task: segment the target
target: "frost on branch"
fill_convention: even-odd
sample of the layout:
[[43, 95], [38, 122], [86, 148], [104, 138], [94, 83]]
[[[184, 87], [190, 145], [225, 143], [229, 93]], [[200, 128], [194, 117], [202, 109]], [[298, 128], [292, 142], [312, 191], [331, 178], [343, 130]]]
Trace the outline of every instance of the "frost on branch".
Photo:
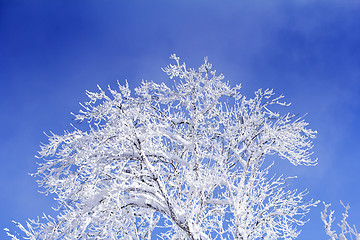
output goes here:
[[321, 214], [321, 218], [324, 224], [325, 229], [326, 233], [330, 238], [332, 240], [338, 240], [336, 239], [342, 240], [353, 239], [360, 240], [360, 233], [358, 233], [355, 226], [350, 226], [347, 221], [348, 215], [348, 210], [350, 209], [349, 205], [345, 205], [341, 202], [342, 206], [345, 208], [345, 212], [342, 215], [343, 217], [341, 221], [342, 222], [337, 225], [340, 227], [341, 231], [338, 235], [335, 230], [332, 230], [332, 225], [335, 219], [336, 218], [332, 215], [336, 212], [332, 210], [332, 211], [328, 212], [328, 208], [332, 205], [330, 204], [326, 204], [324, 203], [325, 208], [323, 212]]
[[196, 70], [181, 64], [178, 57], [171, 55], [175, 62], [162, 70], [171, 78], [177, 78], [173, 87], [144, 81], [131, 95], [128, 85], [119, 86], [119, 90], [108, 89], [109, 94], [100, 88], [97, 93], [86, 92], [90, 100], [83, 104], [79, 114], [74, 114], [76, 120], [86, 125], [82, 131], [79, 127], [62, 135], [50, 134], [48, 144], [41, 146], [39, 167], [36, 176], [45, 193], [56, 194], [59, 215], [54, 218], [44, 216], [42, 220], [29, 221], [26, 227], [18, 223], [25, 237], [29, 239], [235, 239], [295, 239], [300, 232], [296, 228], [306, 222], [305, 214], [318, 202], [303, 200], [306, 193], [288, 189], [286, 177], [269, 175], [271, 165], [266, 156], [276, 155], [296, 165], [315, 165], [317, 160], [311, 160], [312, 139], [316, 132], [307, 128], [307, 123], [291, 114], [281, 114], [272, 110], [276, 105], [286, 107], [281, 96], [275, 97], [272, 90], [257, 90], [253, 99], [240, 95], [240, 86], [230, 87], [222, 74], [218, 75], [207, 60]]

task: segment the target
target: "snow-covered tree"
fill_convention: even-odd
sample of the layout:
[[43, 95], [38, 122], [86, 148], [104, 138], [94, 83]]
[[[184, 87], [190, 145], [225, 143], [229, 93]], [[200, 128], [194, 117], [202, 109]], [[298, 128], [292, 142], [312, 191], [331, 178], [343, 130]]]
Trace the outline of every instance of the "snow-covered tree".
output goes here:
[[[298, 227], [307, 221], [305, 215], [317, 202], [303, 200], [307, 192], [289, 189], [286, 177], [269, 174], [274, 159], [267, 156], [274, 155], [298, 165], [314, 166], [317, 161], [310, 158], [313, 138], [316, 132], [308, 128], [304, 120], [288, 113], [282, 114], [275, 111], [276, 106], [285, 107], [289, 105], [281, 100], [283, 96], [275, 97], [272, 90], [257, 90], [253, 98], [247, 98], [240, 94], [240, 86], [230, 87], [228, 83], [223, 81], [223, 74], [217, 75], [207, 60], [197, 69], [191, 69], [180, 63], [178, 57], [171, 55], [176, 64], [171, 64], [162, 70], [171, 78], [177, 78], [172, 87], [145, 81], [132, 94], [127, 84], [119, 87], [119, 91], [109, 88], [107, 93], [100, 88], [97, 93], [86, 92], [90, 99], [79, 113], [74, 115], [76, 120], [83, 123], [62, 135], [50, 134], [48, 144], [41, 146], [39, 168], [35, 175], [45, 193], [55, 194], [59, 204], [57, 217], [44, 216], [41, 220], [30, 220], [26, 226], [17, 223], [26, 238], [31, 239], [235, 239], [295, 239], [299, 233]], [[15, 239], [20, 236], [7, 233]]]
[[334, 216], [332, 215], [336, 212], [332, 210], [332, 211], [328, 212], [328, 208], [332, 205], [324, 203], [325, 207], [324, 211], [321, 214], [321, 218], [324, 224], [325, 230], [327, 235], [331, 237], [331, 240], [338, 240], [336, 239], [342, 240], [353, 239], [360, 240], [360, 233], [358, 233], [356, 227], [354, 226], [350, 226], [348, 222], [347, 221], [348, 216], [348, 212], [350, 208], [349, 205], [344, 205], [341, 201], [341, 203], [345, 209], [345, 211], [342, 215], [343, 217], [340, 224], [337, 225], [340, 227], [341, 232], [339, 233], [338, 233], [334, 230], [332, 230], [332, 225], [335, 220]]

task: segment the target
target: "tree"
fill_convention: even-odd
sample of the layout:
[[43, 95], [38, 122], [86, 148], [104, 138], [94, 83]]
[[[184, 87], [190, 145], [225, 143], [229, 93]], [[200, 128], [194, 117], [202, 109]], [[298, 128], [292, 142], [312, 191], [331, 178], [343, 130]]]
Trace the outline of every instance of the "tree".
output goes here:
[[[49, 143], [41, 146], [39, 168], [35, 175], [39, 178], [38, 182], [46, 194], [54, 193], [59, 204], [57, 217], [44, 216], [43, 220], [29, 221], [26, 227], [17, 223], [27, 239], [150, 239], [155, 237], [161, 239], [295, 239], [299, 233], [297, 227], [306, 223], [305, 214], [318, 202], [303, 200], [307, 192], [288, 189], [286, 177], [270, 175], [269, 170], [273, 164], [267, 156], [276, 155], [296, 165], [314, 166], [317, 161], [311, 159], [312, 139], [316, 132], [307, 128], [308, 123], [292, 114], [281, 114], [273, 110], [277, 106], [285, 107], [289, 105], [282, 101], [283, 96], [275, 97], [272, 90], [257, 90], [253, 99], [240, 95], [240, 85], [233, 87], [223, 81], [223, 74], [217, 75], [207, 60], [196, 70], [179, 63], [179, 58], [172, 54], [175, 64], [162, 69], [171, 78], [178, 78], [173, 87], [144, 81], [135, 91], [136, 95], [132, 95], [127, 84], [119, 87], [119, 92], [109, 87], [110, 97], [99, 86], [99, 93], [86, 92], [90, 100], [82, 105], [83, 110], [74, 115], [77, 121], [87, 123], [83, 130], [78, 126], [62, 135], [49, 134]], [[8, 233], [13, 239], [17, 239], [15, 235]]]
[[356, 227], [354, 226], [350, 226], [348, 222], [347, 223], [348, 214], [348, 210], [350, 209], [349, 205], [345, 205], [340, 201], [344, 208], [345, 208], [345, 212], [342, 215], [343, 217], [341, 221], [341, 224], [338, 224], [341, 230], [341, 231], [338, 235], [335, 230], [332, 230], [332, 223], [333, 223], [335, 219], [332, 215], [336, 212], [331, 210], [329, 214], [328, 212], [328, 208], [329, 208], [331, 204], [326, 204], [324, 203], [325, 208], [323, 212], [321, 214], [321, 218], [324, 224], [325, 230], [327, 235], [331, 237], [331, 240], [338, 240], [336, 239], [344, 240], [349, 239], [346, 237], [350, 237], [350, 239], [353, 239], [360, 240], [360, 233], [358, 233]]

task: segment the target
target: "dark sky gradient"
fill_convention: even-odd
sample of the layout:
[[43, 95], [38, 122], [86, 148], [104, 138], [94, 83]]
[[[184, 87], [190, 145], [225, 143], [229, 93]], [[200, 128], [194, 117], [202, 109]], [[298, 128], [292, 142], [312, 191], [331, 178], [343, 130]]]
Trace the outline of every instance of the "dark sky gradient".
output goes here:
[[[35, 179], [27, 174], [36, 171], [36, 153], [39, 149], [39, 143], [48, 141], [43, 133], [51, 131], [60, 134], [66, 129], [71, 129], [72, 117], [69, 112], [78, 112], [80, 102], [86, 101], [85, 90], [96, 90], [96, 85], [116, 87], [116, 80], [123, 84], [127, 78], [132, 90], [143, 79], [172, 83], [160, 69], [168, 64], [170, 54], [175, 53], [191, 67], [198, 67], [207, 55], [217, 71], [222, 72], [231, 85], [242, 83], [244, 95], [252, 96], [257, 88], [273, 88], [277, 93], [285, 95], [286, 101], [294, 103], [288, 110], [299, 115], [307, 114], [306, 118], [312, 129], [318, 130], [318, 136], [315, 140], [314, 157], [320, 159], [317, 167], [294, 167], [282, 160], [278, 161], [277, 168], [286, 175], [297, 175], [298, 179], [293, 186], [311, 191], [308, 197], [332, 203], [339, 220], [342, 209], [338, 200], [351, 204], [349, 221], [360, 228], [360, 162], [360, 0], [290, 0], [252, 1], [248, 0], [230, 1], [199, 0], [187, 1], [138, 1], [90, 1], [38, 1], [0, 0], [0, 193], [0, 228], [15, 229], [10, 220], [16, 220], [24, 223], [27, 218], [34, 218], [43, 212], [51, 213], [52, 199], [39, 193]], [[320, 218], [321, 205], [307, 216], [312, 220], [305, 225], [299, 239], [327, 239]], [[0, 231], [0, 239], [5, 239], [5, 233]]]

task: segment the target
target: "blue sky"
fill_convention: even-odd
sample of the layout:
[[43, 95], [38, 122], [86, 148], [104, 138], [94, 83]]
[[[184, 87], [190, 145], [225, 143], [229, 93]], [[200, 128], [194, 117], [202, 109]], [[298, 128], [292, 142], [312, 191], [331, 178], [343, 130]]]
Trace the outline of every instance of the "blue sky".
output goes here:
[[[273, 88], [277, 93], [285, 95], [287, 101], [293, 103], [289, 111], [302, 115], [307, 113], [306, 119], [312, 129], [318, 130], [318, 136], [315, 140], [314, 157], [320, 159], [317, 167], [294, 167], [283, 161], [279, 161], [279, 169], [289, 175], [299, 176], [293, 187], [310, 190], [309, 197], [332, 203], [338, 214], [343, 211], [338, 200], [351, 204], [349, 221], [360, 228], [360, 174], [360, 145], [359, 141], [360, 127], [360, 0], [327, 0], [217, 1], [213, 0], [177, 1], [109, 1], [40, 1], [19, 1], [1, 0], [0, 5], [0, 105], [0, 228], [14, 229], [11, 220], [24, 221], [50, 211], [52, 199], [39, 193], [35, 179], [27, 174], [36, 171], [36, 156], [40, 142], [48, 141], [43, 133], [51, 131], [59, 134], [70, 127], [72, 120], [71, 112], [78, 112], [80, 102], [86, 101], [85, 90], [96, 90], [96, 84], [116, 86], [116, 79], [123, 83], [127, 79], [131, 88], [136, 87], [142, 79], [153, 80], [157, 82], [169, 81], [160, 68], [168, 65], [170, 53], [175, 53], [190, 66], [197, 67], [202, 63], [204, 56], [208, 56], [216, 70], [223, 73], [231, 85], [242, 83], [244, 94], [250, 96], [257, 88]], [[315, 209], [307, 216], [312, 219], [303, 229], [299, 239], [326, 239], [320, 218], [321, 206]], [[4, 232], [0, 232], [0, 240], [5, 238]]]

